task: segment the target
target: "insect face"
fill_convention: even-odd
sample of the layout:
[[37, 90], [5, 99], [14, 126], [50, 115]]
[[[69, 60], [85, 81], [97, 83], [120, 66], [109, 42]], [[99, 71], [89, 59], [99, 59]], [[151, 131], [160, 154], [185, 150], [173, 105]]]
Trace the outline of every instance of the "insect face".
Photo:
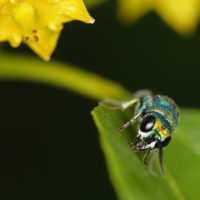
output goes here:
[[145, 150], [151, 148], [152, 150], [155, 146], [157, 142], [157, 139], [154, 131], [154, 127], [156, 122], [156, 120], [155, 116], [151, 115], [148, 115], [143, 118], [141, 123], [140, 126], [138, 134], [132, 148], [133, 148], [134, 151], [138, 151]]
[[[171, 136], [170, 136], [163, 138], [162, 135], [163, 137], [162, 133], [165, 133], [167, 136], [168, 129], [168, 127], [166, 123], [161, 118], [157, 118], [156, 116], [149, 114], [143, 118], [141, 123], [140, 126], [136, 139], [133, 144], [132, 149], [137, 152], [138, 151], [142, 151], [148, 149], [152, 149], [166, 146], [170, 142], [171, 138]], [[162, 128], [160, 127], [161, 125], [159, 124], [162, 124]]]

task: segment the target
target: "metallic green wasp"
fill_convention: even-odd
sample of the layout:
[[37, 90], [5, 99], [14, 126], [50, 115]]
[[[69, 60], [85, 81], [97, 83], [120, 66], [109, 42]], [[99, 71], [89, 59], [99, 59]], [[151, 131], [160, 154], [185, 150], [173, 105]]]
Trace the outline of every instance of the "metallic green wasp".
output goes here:
[[[179, 112], [176, 105], [172, 99], [166, 96], [158, 95], [153, 95], [153, 93], [148, 90], [142, 90], [135, 93], [132, 99], [123, 102], [117, 101], [111, 99], [107, 99], [103, 102], [100, 103], [100, 105], [113, 110], [120, 109], [124, 110], [130, 107], [135, 106], [135, 110], [134, 115], [128, 122], [119, 129], [121, 131], [133, 124], [137, 121], [139, 121], [140, 125], [137, 136], [134, 142], [129, 144], [134, 152], [142, 151], [147, 150], [147, 151], [143, 159], [144, 165], [146, 165], [146, 160], [148, 156], [153, 149], [159, 149], [159, 161], [162, 174], [165, 176], [163, 165], [163, 147], [169, 144], [170, 140], [171, 140], [171, 136], [178, 124], [179, 118]], [[152, 166], [153, 159], [148, 163]]]

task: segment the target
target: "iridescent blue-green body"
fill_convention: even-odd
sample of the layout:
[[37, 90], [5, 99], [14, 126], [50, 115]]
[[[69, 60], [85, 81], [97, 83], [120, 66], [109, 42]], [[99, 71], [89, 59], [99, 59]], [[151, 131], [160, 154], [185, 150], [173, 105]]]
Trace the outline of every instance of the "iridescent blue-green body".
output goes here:
[[144, 115], [139, 118], [141, 120], [143, 119], [145, 115], [153, 115], [156, 119], [156, 121], [154, 127], [155, 134], [161, 139], [167, 138], [167, 137], [171, 136], [171, 135], [177, 126], [178, 125], [179, 117], [179, 113], [176, 105], [172, 99], [166, 96], [157, 95], [153, 96], [146, 96], [142, 98], [136, 103], [135, 110], [135, 115], [136, 115], [142, 111]]
[[144, 163], [151, 150], [158, 148], [159, 152], [160, 164], [163, 175], [164, 173], [162, 162], [162, 149], [170, 142], [172, 134], [177, 126], [179, 121], [179, 112], [175, 103], [172, 99], [166, 96], [158, 95], [153, 95], [151, 91], [147, 90], [137, 91], [132, 99], [122, 102], [117, 101], [113, 100], [107, 100], [108, 103], [112, 103], [114, 105], [108, 105], [104, 103], [100, 104], [110, 109], [121, 109], [123, 110], [135, 105], [135, 109], [134, 116], [127, 123], [120, 128], [121, 131], [138, 121], [140, 122], [140, 124], [137, 136], [135, 140], [131, 145], [131, 148], [135, 151], [141, 151], [148, 150], [144, 158]]

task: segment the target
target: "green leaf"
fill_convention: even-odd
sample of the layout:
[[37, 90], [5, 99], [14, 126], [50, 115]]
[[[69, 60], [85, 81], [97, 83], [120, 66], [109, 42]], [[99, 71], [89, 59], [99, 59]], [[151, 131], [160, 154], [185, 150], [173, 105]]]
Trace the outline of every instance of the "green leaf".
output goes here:
[[[102, 148], [104, 152], [111, 180], [120, 199], [126, 200], [161, 199], [193, 199], [199, 199], [199, 189], [200, 175], [199, 171], [200, 161], [200, 110], [181, 109], [181, 120], [178, 128], [172, 138], [172, 142], [164, 149], [164, 158], [166, 178], [162, 177], [157, 163], [154, 164], [154, 170], [159, 174], [157, 178], [153, 177], [143, 165], [141, 161], [142, 154], [132, 152], [127, 143], [133, 140], [136, 135], [135, 129], [131, 127], [120, 133], [117, 129], [130, 119], [132, 113], [130, 110], [126, 112], [110, 110], [102, 107], [97, 107], [92, 113], [96, 124], [99, 130]], [[30, 58], [19, 55], [0, 54], [0, 79], [7, 80], [18, 80], [33, 81], [48, 84], [70, 90], [91, 98], [98, 100], [108, 97], [120, 99], [129, 97], [131, 94], [118, 84], [100, 77], [94, 74], [74, 67], [70, 65], [54, 62], [46, 63], [38, 59]]]
[[130, 115], [122, 111], [113, 111], [99, 106], [92, 111], [93, 117], [99, 131], [101, 144], [106, 160], [112, 184], [113, 184], [118, 195], [119, 199], [128, 200], [137, 199], [135, 200], [168, 199], [198, 199], [199, 195], [199, 191], [200, 173], [199, 174], [200, 160], [200, 111], [183, 109], [181, 111], [181, 121], [178, 128], [173, 135], [171, 143], [164, 149], [164, 161], [166, 177], [162, 177], [158, 164], [158, 161], [154, 163], [153, 167], [158, 176], [157, 178], [151, 175], [146, 167], [141, 163], [141, 153], [134, 153], [129, 147], [128, 142], [132, 141], [136, 135], [135, 128], [131, 127], [121, 132], [117, 129], [130, 119]]

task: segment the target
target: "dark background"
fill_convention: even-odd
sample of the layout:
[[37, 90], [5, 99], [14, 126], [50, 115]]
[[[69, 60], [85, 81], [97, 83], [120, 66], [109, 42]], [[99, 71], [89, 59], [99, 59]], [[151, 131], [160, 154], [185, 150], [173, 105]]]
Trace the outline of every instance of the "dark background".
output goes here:
[[[0, 81], [1, 107], [0, 118], [1, 122], [0, 155], [0, 199], [54, 199], [58, 200], [69, 199], [117, 199], [110, 183], [98, 139], [98, 134], [89, 112], [98, 103], [80, 96], [71, 92], [45, 85], [25, 82], [12, 82]], [[148, 88], [170, 96], [182, 107], [200, 107], [199, 81], [200, 49], [200, 28], [192, 37], [186, 38], [180, 37], [172, 30], [154, 13], [150, 13], [133, 26], [122, 26], [116, 16], [116, 3], [112, 1], [89, 11], [96, 20], [95, 25], [89, 25], [79, 22], [74, 22], [66, 24], [61, 36], [56, 50], [52, 58], [60, 61], [78, 66], [113, 80], [117, 81], [133, 92], [142, 88]], [[5, 50], [33, 54], [28, 48], [22, 45], [19, 49], [11, 49], [8, 44], [4, 45]]]

